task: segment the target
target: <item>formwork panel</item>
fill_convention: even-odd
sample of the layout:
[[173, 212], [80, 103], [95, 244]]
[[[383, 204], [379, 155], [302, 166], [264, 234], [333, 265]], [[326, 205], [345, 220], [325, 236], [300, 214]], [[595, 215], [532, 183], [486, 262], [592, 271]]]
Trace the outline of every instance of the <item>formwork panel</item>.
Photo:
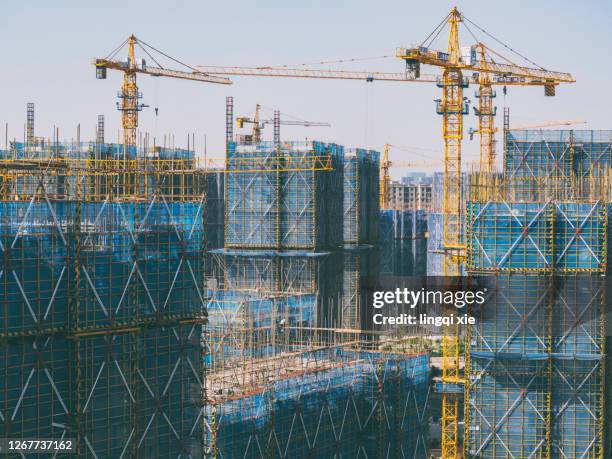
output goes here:
[[504, 174], [510, 184], [509, 188], [515, 199], [528, 200], [538, 200], [546, 196], [560, 199], [564, 196], [581, 196], [586, 183], [583, 179], [603, 174], [611, 163], [612, 131], [570, 130], [513, 130], [506, 133], [506, 150], [504, 160]]
[[572, 161], [569, 143], [571, 131], [557, 130], [530, 130], [518, 131], [508, 131], [506, 139], [507, 145], [504, 160], [504, 171], [507, 176], [519, 178], [542, 177], [561, 177], [568, 178], [570, 173]]
[[132, 382], [132, 373], [138, 364], [134, 337], [127, 334], [107, 334], [80, 340], [75, 346], [77, 355], [75, 365], [80, 373], [80, 386], [79, 397], [82, 401], [82, 412], [80, 416], [81, 433], [84, 444], [83, 456], [88, 457], [104, 454], [111, 456], [120, 456], [124, 450], [131, 452], [135, 449], [135, 444], [130, 445], [130, 437], [133, 436], [135, 408], [132, 404], [136, 396]]
[[[251, 173], [239, 172], [227, 174], [226, 181], [226, 213], [225, 246], [230, 247], [237, 246], [242, 247], [247, 246], [255, 248], [262, 247], [269, 248], [279, 246], [278, 222], [280, 218], [280, 172], [268, 171], [272, 166], [276, 153], [273, 149], [263, 150], [249, 152], [249, 155], [261, 158], [261, 171]], [[236, 154], [232, 149], [237, 147], [231, 145], [228, 154]]]
[[553, 247], [555, 252], [554, 257], [554, 264], [556, 272], [588, 271], [593, 272], [603, 272], [606, 267], [607, 245], [607, 206], [600, 203], [561, 203], [555, 202], [553, 210], [555, 215]]
[[[527, 358], [544, 359], [548, 356], [551, 344], [549, 338], [552, 332], [552, 325], [550, 321], [551, 303], [551, 297], [554, 293], [553, 286], [546, 277], [540, 276], [510, 275], [502, 275], [492, 278], [487, 292], [490, 296], [482, 309], [478, 313], [479, 321], [473, 333], [474, 339], [470, 346], [472, 356], [482, 355], [487, 357], [500, 353], [516, 357], [523, 356]], [[523, 323], [528, 319], [529, 323]]]
[[603, 359], [589, 360], [577, 360], [569, 358], [565, 360], [556, 359], [553, 364], [552, 386], [556, 389], [553, 390], [552, 407], [553, 417], [551, 423], [551, 427], [553, 438], [553, 457], [607, 457], [603, 454], [604, 448], [601, 437], [605, 416], [602, 404], [602, 389], [605, 385], [602, 369]]
[[138, 402], [137, 418], [137, 457], [172, 457], [179, 454], [186, 457], [202, 457], [203, 432], [200, 421], [203, 408], [202, 391], [204, 374], [203, 345], [201, 340], [202, 326], [198, 324], [149, 329], [137, 336], [141, 347], [139, 366], [134, 376]]
[[474, 378], [470, 392], [470, 420], [469, 431], [470, 443], [467, 450], [468, 458], [514, 458], [545, 457], [547, 445], [545, 441], [547, 429], [548, 397], [549, 391], [547, 378], [548, 364], [542, 361], [503, 360], [488, 358], [481, 359], [473, 357], [472, 362]]
[[507, 132], [507, 150], [505, 158], [505, 174], [522, 177], [555, 176], [567, 176], [572, 172], [586, 175], [596, 170], [598, 165], [609, 165], [612, 155], [610, 148], [612, 143], [612, 131], [608, 130], [515, 130]]
[[2, 261], [0, 268], [0, 301], [3, 307], [0, 316], [0, 330], [4, 333], [28, 331], [33, 332], [38, 329], [50, 329], [64, 326], [66, 322], [68, 292], [68, 288], [72, 273], [68, 266], [69, 256], [73, 249], [71, 242], [67, 237], [66, 230], [73, 220], [73, 214], [71, 206], [64, 203], [36, 202], [0, 202], [0, 254]]
[[324, 144], [317, 142], [302, 144], [294, 142], [286, 154], [294, 162], [299, 163], [303, 157], [312, 156], [319, 157], [329, 153], [334, 167], [334, 171], [296, 170], [282, 172], [281, 199], [281, 218], [280, 222], [281, 236], [280, 246], [284, 249], [314, 249], [336, 247], [342, 242], [342, 204], [341, 200], [342, 192], [342, 186], [343, 148], [334, 144]]
[[551, 210], [546, 203], [533, 203], [529, 204], [515, 203], [511, 206], [505, 203], [498, 203], [492, 202], [487, 204], [473, 203], [468, 203], [468, 269], [489, 270], [494, 271], [505, 270], [509, 271], [516, 270], [542, 270], [551, 269], [553, 260], [552, 242], [553, 220]]
[[124, 203], [84, 204], [80, 206], [80, 215], [85, 222], [97, 222], [90, 228], [85, 228], [78, 237], [82, 244], [78, 257], [80, 314], [79, 321], [81, 327], [107, 326], [115, 322], [124, 323], [160, 314], [192, 314], [201, 303], [199, 282], [203, 277], [202, 255], [203, 231], [202, 205], [194, 203], [151, 202], [144, 204]]
[[0, 411], [2, 415], [0, 427], [0, 433], [3, 437], [34, 438], [61, 438], [70, 422], [72, 412], [68, 396], [70, 384], [70, 373], [72, 366], [70, 348], [70, 344], [67, 340], [57, 337], [43, 337], [28, 339], [17, 339], [9, 343], [4, 343], [0, 352], [0, 377], [4, 383], [0, 395]]

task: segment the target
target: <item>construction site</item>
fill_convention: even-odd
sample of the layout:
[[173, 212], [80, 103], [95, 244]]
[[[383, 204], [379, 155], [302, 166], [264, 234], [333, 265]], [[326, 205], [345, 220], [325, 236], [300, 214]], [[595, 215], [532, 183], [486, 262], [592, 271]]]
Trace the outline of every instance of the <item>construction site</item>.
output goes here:
[[[99, 80], [118, 72], [123, 81], [118, 94], [122, 137], [110, 142], [103, 114], [97, 118], [95, 138], [64, 140], [54, 127], [52, 139], [36, 135], [34, 102], [26, 105], [23, 139], [6, 139], [0, 160], [0, 453], [13, 457], [156, 458], [232, 458], [612, 459], [612, 361], [610, 354], [611, 286], [608, 277], [612, 192], [612, 130], [573, 129], [573, 121], [513, 126], [507, 106], [497, 127], [496, 88], [538, 87], [547, 97], [555, 96], [559, 86], [576, 83], [572, 75], [512, 61], [474, 37], [478, 35], [515, 52], [454, 8], [419, 46], [396, 48], [394, 58], [403, 65], [398, 72], [289, 67], [189, 67], [179, 71], [160, 65], [154, 56], [170, 57], [132, 35], [106, 57], [93, 59], [92, 71]], [[224, 150], [211, 157], [190, 138], [182, 148], [139, 129], [139, 114], [145, 107], [136, 80], [147, 75], [215, 85], [239, 84], [252, 77], [310, 79], [419, 84], [441, 93], [431, 117], [442, 124], [443, 159], [391, 161], [403, 148], [387, 143], [378, 150], [311, 139], [285, 139], [281, 134], [284, 125], [331, 127], [328, 123], [290, 119], [277, 110], [267, 119], [258, 104], [252, 117], [237, 116], [234, 96], [225, 96], [225, 107], [213, 107], [225, 121]], [[378, 327], [372, 323], [372, 290], [403, 284], [417, 278], [420, 286], [485, 285], [486, 303], [462, 310], [476, 319], [473, 325]], [[475, 88], [474, 106], [479, 162], [462, 164], [462, 140], [470, 109], [467, 87]], [[70, 451], [14, 450], [3, 439], [70, 441]], [[391, 179], [393, 167], [417, 171], [424, 167], [436, 170], [398, 182]], [[437, 303], [429, 310], [448, 317], [450, 309]], [[442, 36], [440, 50], [431, 46]]]

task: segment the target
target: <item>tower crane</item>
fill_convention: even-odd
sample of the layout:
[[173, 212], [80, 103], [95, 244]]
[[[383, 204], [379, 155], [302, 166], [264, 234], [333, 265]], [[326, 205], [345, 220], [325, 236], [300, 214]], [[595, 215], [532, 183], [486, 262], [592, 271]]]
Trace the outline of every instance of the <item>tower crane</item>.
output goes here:
[[236, 122], [238, 128], [242, 128], [245, 123], [251, 123], [252, 127], [251, 136], [245, 136], [245, 141], [248, 142], [258, 143], [261, 139], [261, 130], [263, 129], [263, 125], [260, 121], [260, 116], [261, 106], [257, 103], [254, 118], [242, 117], [237, 117]]
[[520, 125], [509, 127], [509, 131], [516, 130], [535, 129], [552, 127], [561, 126], [569, 126], [579, 124], [587, 124], [587, 121], [583, 120], [560, 120], [556, 121], [552, 121], [530, 124], [524, 125]]
[[[111, 52], [107, 57], [94, 59], [93, 63], [96, 69], [96, 79], [106, 79], [108, 69], [123, 71], [123, 83], [118, 96], [120, 100], [117, 104], [117, 108], [122, 114], [123, 140], [125, 149], [136, 144], [136, 129], [138, 125], [138, 113], [146, 106], [140, 102], [142, 95], [138, 90], [136, 74], [145, 74], [157, 77], [168, 77], [202, 82], [222, 84], [231, 84], [231, 80], [225, 77], [209, 75], [197, 69], [184, 64], [138, 39], [132, 34], [120, 45]], [[187, 68], [189, 71], [166, 69], [152, 56], [153, 51]], [[148, 65], [143, 58], [140, 64], [136, 61], [135, 52], [136, 45], [140, 47], [144, 52], [157, 66]], [[127, 45], [127, 61], [122, 61], [115, 59], [116, 54]]]
[[389, 169], [391, 165], [389, 158], [389, 144], [385, 144], [384, 146], [382, 159], [380, 165], [379, 189], [379, 193], [380, 208], [383, 209], [389, 208], [388, 207], [390, 176]]
[[[561, 126], [570, 126], [580, 124], [587, 124], [587, 121], [583, 120], [560, 120], [556, 121], [552, 121], [537, 123], [513, 126], [506, 129], [510, 131], [533, 129], [538, 129]], [[473, 140], [474, 134], [480, 134], [479, 130], [470, 129], [468, 132], [471, 141]], [[493, 129], [493, 132], [497, 132], [501, 129], [497, 127]]]
[[[587, 124], [587, 121], [583, 120], [558, 120], [556, 121], [552, 121], [537, 123], [513, 126], [508, 128], [509, 131], [546, 128], [561, 126], [569, 126], [581, 124]], [[468, 131], [470, 136], [470, 140], [473, 140], [473, 135], [480, 132], [472, 129]], [[494, 131], [498, 132], [500, 128], [495, 128]]]
[[[450, 12], [418, 47], [397, 47], [395, 56], [405, 62], [405, 71], [400, 73], [370, 72], [360, 72], [279, 67], [221, 67], [197, 66], [200, 70], [212, 75], [241, 75], [298, 78], [318, 78], [360, 80], [364, 81], [433, 82], [442, 90], [442, 98], [437, 100], [437, 113], [442, 116], [442, 134], [444, 145], [444, 222], [443, 229], [444, 275], [449, 276], [459, 275], [465, 254], [461, 233], [461, 143], [463, 136], [463, 116], [468, 113], [468, 100], [462, 92], [472, 82], [480, 85], [478, 110], [481, 114], [479, 124], [482, 145], [481, 152], [483, 169], [489, 170], [494, 159], [493, 122], [495, 113], [492, 104], [493, 93], [489, 91], [489, 85], [543, 86], [545, 96], [554, 96], [557, 84], [576, 82], [571, 74], [548, 70], [535, 64], [516, 52], [459, 12], [455, 7]], [[465, 381], [459, 375], [460, 341], [458, 326], [443, 328], [442, 382], [439, 389], [442, 394], [442, 459], [456, 459], [459, 453], [458, 440], [458, 395], [469, 388], [469, 381]], [[524, 60], [528, 61], [530, 65], [517, 65], [477, 39], [468, 24], [502, 45]], [[459, 39], [459, 24], [464, 25], [476, 41], [463, 54]], [[449, 29], [446, 50], [442, 51], [429, 48], [433, 42], [448, 24]], [[442, 72], [440, 76], [421, 75], [421, 65], [436, 67]]]
[[284, 120], [280, 118], [280, 112], [277, 110], [274, 111], [274, 115], [272, 119], [261, 119], [260, 116], [261, 108], [260, 104], [257, 103], [254, 118], [244, 117], [240, 117], [236, 118], [238, 128], [243, 128], [244, 124], [252, 124], [252, 129], [251, 134], [244, 137], [243, 140], [247, 142], [251, 142], [255, 143], [261, 141], [261, 133], [265, 125], [270, 124], [274, 124], [274, 143], [280, 143], [280, 125], [288, 125], [309, 127], [313, 126], [324, 127], [331, 127], [331, 124], [324, 122], [316, 122], [296, 120]]
[[[496, 96], [496, 92], [492, 88], [491, 74], [484, 69], [479, 72], [478, 79], [479, 87], [475, 95], [478, 100], [478, 107], [474, 107], [474, 112], [478, 118], [478, 130], [480, 137], [480, 170], [490, 175], [492, 173], [495, 160], [494, 118], [496, 114], [496, 108], [493, 104], [493, 100]], [[486, 48], [481, 42], [474, 47], [480, 58], [480, 62], [486, 66], [487, 61], [486, 56]]]

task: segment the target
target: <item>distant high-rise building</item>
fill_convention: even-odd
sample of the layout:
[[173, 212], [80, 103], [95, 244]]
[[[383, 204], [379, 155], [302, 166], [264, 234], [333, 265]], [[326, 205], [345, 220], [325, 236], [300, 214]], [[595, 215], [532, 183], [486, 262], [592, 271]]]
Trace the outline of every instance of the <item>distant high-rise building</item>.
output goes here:
[[430, 210], [432, 201], [432, 185], [425, 183], [410, 183], [408, 184], [395, 182], [391, 182], [389, 189], [389, 208], [399, 210]]

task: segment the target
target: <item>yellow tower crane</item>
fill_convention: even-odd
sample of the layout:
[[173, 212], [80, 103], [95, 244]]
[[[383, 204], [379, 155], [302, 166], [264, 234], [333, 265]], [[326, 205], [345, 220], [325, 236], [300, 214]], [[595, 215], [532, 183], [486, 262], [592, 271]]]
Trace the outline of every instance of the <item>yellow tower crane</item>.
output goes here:
[[[482, 70], [479, 75], [479, 88], [476, 94], [478, 101], [478, 108], [474, 107], [475, 114], [478, 116], [478, 130], [480, 137], [480, 171], [491, 175], [495, 159], [494, 120], [496, 113], [496, 107], [493, 106], [493, 100], [496, 95], [492, 87], [491, 75], [488, 71]], [[481, 42], [475, 46], [481, 61], [486, 67], [486, 48]]]
[[[138, 90], [136, 78], [137, 73], [145, 74], [157, 77], [166, 77], [221, 84], [232, 84], [230, 79], [223, 77], [208, 75], [195, 68], [189, 66], [148, 45], [131, 34], [125, 41], [111, 52], [107, 57], [94, 59], [93, 63], [96, 68], [96, 79], [106, 79], [108, 69], [123, 71], [123, 82], [118, 96], [120, 100], [117, 104], [117, 108], [122, 114], [123, 142], [125, 150], [136, 145], [136, 130], [138, 126], [138, 113], [146, 106], [139, 102], [143, 96]], [[167, 69], [160, 65], [153, 55], [153, 52], [187, 68], [189, 71]], [[134, 54], [136, 45], [140, 47], [149, 58], [158, 65], [150, 67], [143, 58], [139, 65]], [[123, 62], [114, 58], [127, 44], [127, 60]]]
[[261, 131], [263, 127], [260, 122], [260, 116], [261, 108], [260, 103], [256, 105], [255, 115], [253, 118], [245, 117], [237, 117], [236, 120], [238, 128], [242, 128], [246, 123], [252, 123], [252, 131], [250, 136], [247, 140], [250, 142], [256, 143], [261, 140]]
[[[587, 124], [587, 121], [583, 120], [555, 120], [557, 121], [552, 121], [529, 124], [519, 125], [508, 127], [509, 131], [525, 130], [530, 129], [540, 129], [561, 126], [569, 126], [581, 124]], [[474, 134], [478, 134], [480, 131], [471, 129], [467, 132], [469, 132], [470, 140], [472, 140]], [[492, 130], [497, 133], [500, 129], [496, 127]]]
[[261, 105], [257, 103], [254, 117], [252, 118], [243, 116], [236, 118], [237, 127], [241, 129], [246, 124], [252, 124], [251, 134], [243, 136], [242, 141], [247, 142], [256, 143], [262, 140], [262, 131], [265, 125], [272, 124], [274, 125], [274, 142], [280, 142], [280, 125], [285, 125], [311, 127], [331, 127], [331, 124], [324, 122], [318, 122], [299, 120], [289, 120], [281, 119], [281, 113], [277, 110], [274, 111], [274, 115], [272, 119], [261, 119]]
[[389, 159], [389, 144], [385, 144], [384, 146], [382, 158], [380, 164], [380, 175], [379, 179], [380, 183], [379, 188], [379, 193], [380, 209], [387, 209], [389, 206], [389, 191], [390, 177], [389, 168], [391, 167], [391, 163]]
[[[316, 69], [281, 67], [224, 67], [198, 66], [203, 72], [214, 75], [254, 76], [361, 80], [366, 81], [435, 82], [442, 91], [442, 98], [437, 100], [437, 113], [442, 115], [442, 135], [444, 143], [444, 229], [443, 233], [444, 271], [445, 276], [456, 276], [460, 274], [465, 252], [461, 234], [461, 143], [463, 136], [463, 117], [468, 111], [468, 101], [462, 91], [469, 86], [470, 81], [481, 85], [479, 109], [486, 116], [478, 124], [485, 136], [481, 136], [483, 168], [488, 171], [494, 159], [493, 125], [492, 92], [488, 93], [488, 85], [544, 86], [545, 96], [554, 96], [557, 84], [576, 82], [571, 74], [548, 70], [535, 64], [506, 45], [453, 8], [445, 18], [419, 46], [407, 48], [403, 47], [397, 48], [394, 56], [406, 62], [405, 72], [394, 73], [367, 71], [321, 70]], [[460, 349], [460, 335], [457, 327], [445, 327], [443, 335], [443, 371], [441, 389], [443, 402], [442, 419], [442, 458], [455, 459], [459, 455], [458, 436], [459, 413], [458, 395], [463, 392], [464, 379], [459, 375]], [[477, 39], [467, 23], [529, 63], [529, 65], [517, 65]], [[459, 40], [459, 26], [462, 22], [476, 41], [462, 53]], [[448, 24], [449, 30], [446, 51], [433, 50], [430, 46]], [[440, 68], [442, 73], [439, 77], [421, 74], [421, 64]]]

